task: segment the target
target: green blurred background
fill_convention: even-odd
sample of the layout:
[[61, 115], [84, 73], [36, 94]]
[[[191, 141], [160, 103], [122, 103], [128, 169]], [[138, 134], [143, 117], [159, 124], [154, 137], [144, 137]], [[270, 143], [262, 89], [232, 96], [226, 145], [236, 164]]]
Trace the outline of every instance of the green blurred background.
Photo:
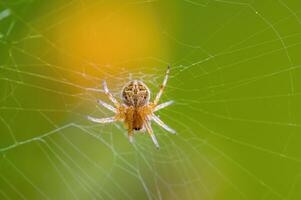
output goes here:
[[[20, 0], [1, 0], [0, 5], [0, 199], [149, 199], [260, 200], [301, 200], [301, 42], [301, 4], [299, 0], [186, 0], [176, 1], [142, 0], [124, 1], [76, 0], [72, 1]], [[150, 87], [153, 99], [162, 81], [168, 64], [172, 65], [171, 76], [161, 101], [175, 100], [175, 104], [158, 112], [159, 117], [178, 132], [174, 136], [152, 124], [161, 147], [158, 151], [147, 134], [136, 134], [134, 146], [128, 143], [126, 131], [121, 123], [109, 124], [94, 124], [87, 121], [84, 116], [108, 117], [113, 113], [96, 105], [96, 99], [108, 100], [99, 89], [101, 80], [105, 79], [113, 93], [118, 97], [124, 84], [131, 79], [141, 79]]]

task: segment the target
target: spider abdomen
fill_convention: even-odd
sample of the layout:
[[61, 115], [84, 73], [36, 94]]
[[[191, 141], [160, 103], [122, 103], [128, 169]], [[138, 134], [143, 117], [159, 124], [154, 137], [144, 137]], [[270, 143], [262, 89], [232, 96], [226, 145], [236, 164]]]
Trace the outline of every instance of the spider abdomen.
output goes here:
[[125, 86], [122, 91], [121, 97], [124, 103], [128, 106], [140, 107], [145, 105], [148, 103], [150, 96], [150, 92], [146, 85], [141, 81], [135, 80], [133, 81], [131, 81], [127, 84]]

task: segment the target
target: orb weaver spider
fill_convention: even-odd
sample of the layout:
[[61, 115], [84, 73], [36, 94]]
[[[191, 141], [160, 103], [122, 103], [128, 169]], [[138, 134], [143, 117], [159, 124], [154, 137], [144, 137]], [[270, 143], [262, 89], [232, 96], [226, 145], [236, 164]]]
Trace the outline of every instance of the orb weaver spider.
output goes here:
[[151, 121], [153, 121], [170, 133], [174, 134], [177, 132], [172, 129], [163, 122], [159, 117], [155, 115], [155, 112], [168, 106], [174, 102], [172, 101], [168, 101], [158, 105], [161, 96], [166, 86], [170, 70], [170, 66], [168, 66], [165, 76], [164, 80], [153, 102], [149, 102], [150, 98], [150, 90], [142, 81], [138, 80], [134, 80], [127, 83], [123, 88], [121, 94], [121, 98], [123, 103], [119, 103], [110, 92], [107, 86], [106, 81], [102, 81], [103, 88], [104, 92], [110, 100], [114, 105], [115, 107], [100, 100], [97, 100], [97, 103], [102, 106], [115, 113], [115, 116], [106, 118], [95, 118], [87, 115], [87, 119], [93, 122], [98, 123], [110, 123], [118, 121], [124, 122], [126, 127], [128, 131], [128, 138], [130, 143], [134, 143], [133, 134], [136, 131], [147, 131], [156, 147], [159, 148], [159, 144], [151, 126]]

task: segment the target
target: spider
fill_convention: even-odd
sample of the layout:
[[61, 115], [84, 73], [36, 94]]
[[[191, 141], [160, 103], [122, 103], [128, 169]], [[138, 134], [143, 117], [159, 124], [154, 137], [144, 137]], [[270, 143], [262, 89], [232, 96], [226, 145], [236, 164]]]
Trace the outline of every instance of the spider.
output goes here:
[[87, 119], [93, 122], [98, 123], [110, 123], [118, 121], [124, 122], [126, 127], [128, 131], [128, 138], [130, 143], [133, 143], [134, 140], [133, 135], [135, 131], [140, 131], [144, 132], [147, 131], [153, 142], [156, 147], [159, 148], [159, 144], [153, 132], [151, 125], [151, 121], [153, 121], [170, 133], [174, 134], [177, 132], [172, 129], [163, 122], [159, 117], [155, 115], [155, 112], [168, 106], [174, 102], [172, 101], [168, 101], [158, 105], [160, 98], [167, 83], [168, 78], [170, 70], [170, 66], [168, 66], [165, 76], [164, 80], [153, 102], [149, 102], [150, 98], [150, 91], [146, 85], [142, 81], [138, 80], [134, 80], [127, 83], [123, 88], [121, 94], [121, 98], [123, 103], [119, 103], [110, 92], [107, 86], [106, 81], [102, 81], [103, 88], [104, 92], [110, 100], [114, 105], [115, 107], [100, 100], [97, 100], [97, 103], [102, 106], [115, 113], [115, 116], [106, 118], [95, 118], [87, 115]]

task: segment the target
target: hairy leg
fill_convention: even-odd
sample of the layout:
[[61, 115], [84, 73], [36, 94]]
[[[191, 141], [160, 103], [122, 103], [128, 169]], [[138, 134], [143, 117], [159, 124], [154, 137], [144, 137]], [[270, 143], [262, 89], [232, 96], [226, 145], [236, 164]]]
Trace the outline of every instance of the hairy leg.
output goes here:
[[108, 109], [109, 110], [110, 110], [115, 113], [117, 113], [117, 109], [110, 105], [98, 99], [97, 98], [97, 103], [102, 106]]
[[115, 99], [113, 95], [110, 93], [105, 80], [103, 82], [102, 80], [103, 88], [105, 93], [108, 97], [113, 103], [116, 107], [119, 107], [120, 106], [119, 102]]
[[153, 142], [158, 149], [159, 147], [159, 145], [157, 140], [153, 132], [153, 130], [151, 126], [149, 121], [146, 121], [145, 124], [146, 129], [152, 139]]
[[131, 129], [130, 131], [128, 128], [128, 138], [130, 143], [134, 143], [133, 133]]
[[170, 66], [168, 66], [164, 80], [161, 86], [160, 85], [160, 89], [156, 96], [155, 101], [154, 99], [154, 104], [157, 105], [157, 103], [158, 103], [163, 92], [165, 87], [166, 87], [167, 82], [170, 70]]
[[101, 118], [96, 118], [89, 116], [87, 116], [87, 119], [93, 122], [100, 123], [111, 123], [116, 121], [116, 118], [115, 117]]
[[168, 106], [174, 103], [174, 102], [172, 99], [171, 101], [165, 102], [161, 104], [160, 104], [154, 108], [153, 112], [155, 112]]
[[164, 123], [160, 118], [154, 115], [152, 115], [152, 119], [160, 126], [169, 132], [173, 134], [176, 134], [176, 131], [171, 128]]

